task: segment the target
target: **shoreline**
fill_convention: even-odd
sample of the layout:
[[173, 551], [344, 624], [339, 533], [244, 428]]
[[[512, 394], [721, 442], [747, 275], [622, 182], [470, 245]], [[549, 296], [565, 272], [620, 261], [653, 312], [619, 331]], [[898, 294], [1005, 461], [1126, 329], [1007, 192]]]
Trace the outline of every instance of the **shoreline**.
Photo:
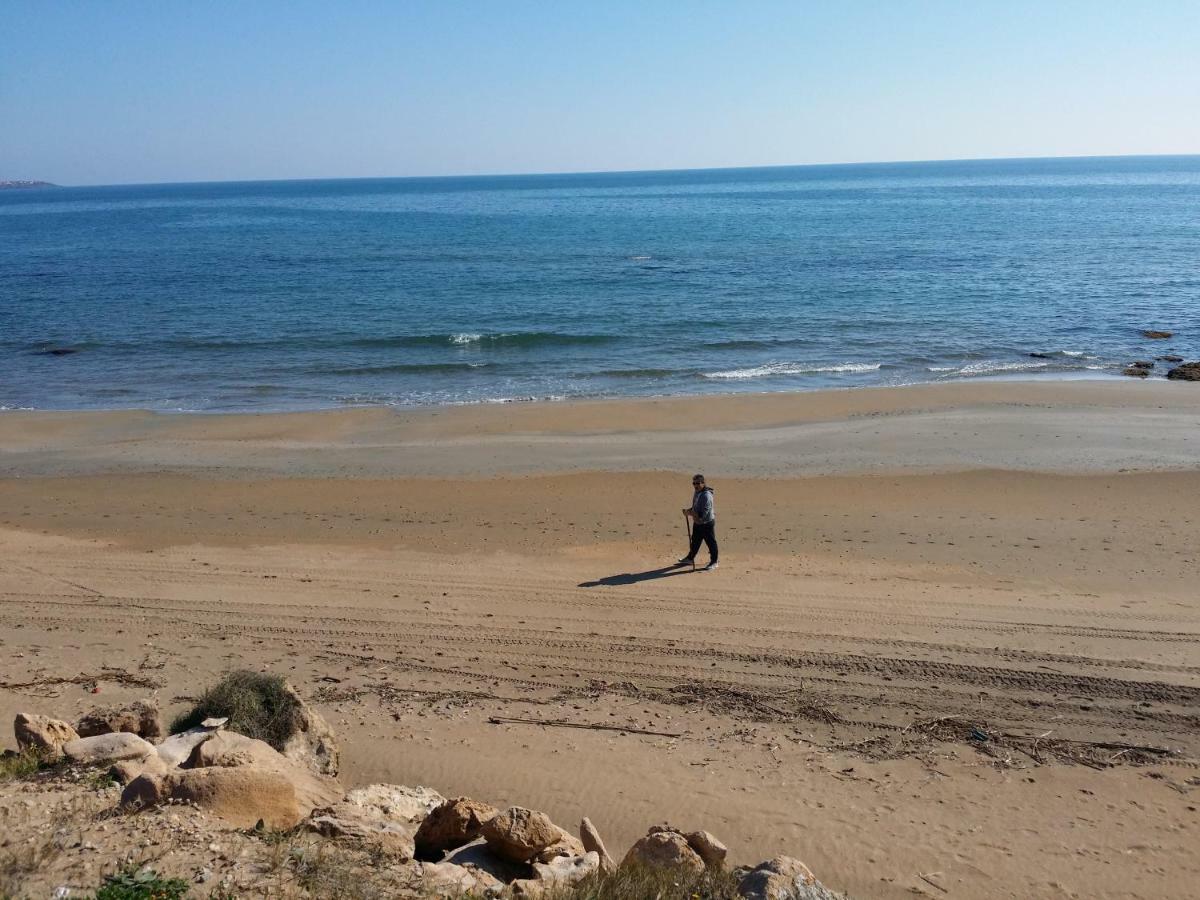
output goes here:
[[298, 415], [381, 409], [401, 413], [495, 406], [526, 406], [652, 402], [667, 402], [677, 400], [702, 400], [789, 395], [830, 394], [867, 391], [888, 391], [963, 386], [980, 386], [1011, 384], [1069, 384], [1073, 383], [1102, 384], [1177, 384], [1162, 377], [1135, 380], [1114, 372], [1090, 372], [1080, 371], [1039, 374], [1028, 372], [997, 373], [982, 377], [907, 382], [903, 383], [783, 388], [776, 390], [720, 390], [655, 394], [576, 396], [557, 395], [509, 397], [413, 404], [371, 403], [309, 406], [220, 409], [157, 408], [149, 406], [109, 407], [99, 406], [60, 407], [0, 406], [0, 416], [10, 413], [128, 413], [141, 412], [167, 416], [217, 416]]
[[0, 450], [7, 472], [21, 477], [156, 471], [218, 473], [223, 477], [333, 476], [355, 478], [494, 476], [589, 471], [708, 470], [718, 475], [744, 477], [949, 472], [982, 469], [1078, 473], [1198, 469], [1200, 460], [1200, 391], [1184, 383], [1014, 381], [988, 384], [953, 384], [843, 390], [398, 409], [378, 407], [288, 413], [168, 414], [141, 410], [0, 412]]

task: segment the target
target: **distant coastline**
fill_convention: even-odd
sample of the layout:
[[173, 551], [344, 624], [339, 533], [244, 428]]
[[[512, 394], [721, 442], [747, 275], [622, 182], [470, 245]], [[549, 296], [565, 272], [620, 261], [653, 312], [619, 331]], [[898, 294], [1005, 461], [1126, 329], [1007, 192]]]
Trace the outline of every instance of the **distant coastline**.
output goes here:
[[11, 180], [0, 180], [0, 190], [57, 187], [58, 185], [43, 181]]

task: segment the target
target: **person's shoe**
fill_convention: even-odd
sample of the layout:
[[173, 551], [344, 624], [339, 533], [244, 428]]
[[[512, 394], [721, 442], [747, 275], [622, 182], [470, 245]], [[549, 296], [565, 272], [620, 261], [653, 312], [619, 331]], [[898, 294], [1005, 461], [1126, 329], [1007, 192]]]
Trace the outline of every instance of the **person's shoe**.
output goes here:
[[717, 569], [719, 566], [717, 562], [711, 562], [703, 567], [701, 571], [709, 571]]
[[694, 559], [686, 556], [679, 559], [677, 562], [678, 565], [683, 565], [694, 564]]

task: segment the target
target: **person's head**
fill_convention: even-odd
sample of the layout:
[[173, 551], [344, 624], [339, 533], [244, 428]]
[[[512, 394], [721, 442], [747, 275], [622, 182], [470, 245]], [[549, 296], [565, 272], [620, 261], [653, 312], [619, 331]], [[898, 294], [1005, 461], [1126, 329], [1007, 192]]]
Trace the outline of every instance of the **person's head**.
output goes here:
[[702, 490], [706, 484], [704, 476], [701, 474], [697, 474], [693, 476], [692, 483], [695, 490]]

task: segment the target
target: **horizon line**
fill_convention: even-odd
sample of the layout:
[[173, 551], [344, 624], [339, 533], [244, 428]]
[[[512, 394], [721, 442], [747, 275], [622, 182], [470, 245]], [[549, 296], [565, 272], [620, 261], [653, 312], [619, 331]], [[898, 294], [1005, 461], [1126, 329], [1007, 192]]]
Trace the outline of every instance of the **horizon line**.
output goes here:
[[[1200, 153], [1097, 154], [1050, 156], [966, 157], [935, 159], [868, 160], [812, 163], [790, 163], [737, 166], [706, 166], [675, 168], [595, 170], [572, 170], [415, 175], [315, 176], [292, 178], [244, 178], [189, 181], [164, 181], [63, 184], [46, 181], [47, 186], [67, 188], [136, 187], [267, 183], [296, 183], [330, 181], [436, 180], [621, 175], [636, 175], [815, 168], [997, 162], [1175, 158], [1200, 157]], [[0, 181], [37, 181], [42, 179], [0, 179]]]

